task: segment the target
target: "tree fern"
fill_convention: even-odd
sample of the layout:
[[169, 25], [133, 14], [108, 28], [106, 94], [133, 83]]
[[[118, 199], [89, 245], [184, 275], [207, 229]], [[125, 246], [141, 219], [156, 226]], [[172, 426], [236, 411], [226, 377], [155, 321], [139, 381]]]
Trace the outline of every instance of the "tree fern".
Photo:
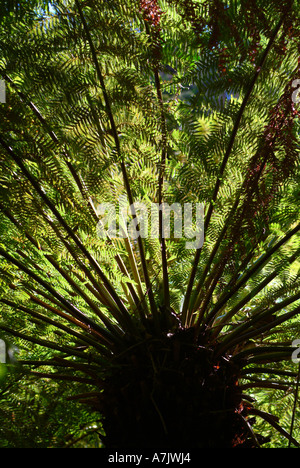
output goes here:
[[[299, 126], [297, 104], [293, 101], [295, 80], [299, 79], [299, 2], [224, 1], [120, 1], [103, 2], [72, 0], [52, 2], [50, 10], [41, 2], [32, 2], [21, 17], [16, 13], [25, 6], [20, 2], [12, 9], [6, 5], [0, 29], [0, 73], [6, 84], [7, 104], [1, 104], [0, 147], [0, 232], [1, 337], [13, 339], [20, 349], [18, 361], [30, 376], [73, 382], [80, 392], [76, 398], [103, 415], [103, 442], [106, 447], [131, 446], [256, 447], [267, 443], [265, 426], [255, 425], [252, 418], [266, 422], [291, 444], [297, 445], [297, 367], [291, 360], [299, 327]], [[136, 236], [117, 236], [107, 229], [104, 206], [114, 207], [119, 218], [116, 227], [126, 231], [126, 223], [141, 229], [142, 219], [135, 201], [146, 207], [177, 204], [204, 205], [204, 243], [198, 248], [186, 249], [187, 236], [163, 235], [163, 210], [157, 212], [158, 236]], [[283, 392], [288, 402], [294, 398], [290, 429], [267, 412], [277, 392]], [[121, 200], [134, 209], [121, 215]], [[270, 400], [265, 401], [260, 389], [267, 389]], [[252, 400], [257, 393], [260, 406]]]

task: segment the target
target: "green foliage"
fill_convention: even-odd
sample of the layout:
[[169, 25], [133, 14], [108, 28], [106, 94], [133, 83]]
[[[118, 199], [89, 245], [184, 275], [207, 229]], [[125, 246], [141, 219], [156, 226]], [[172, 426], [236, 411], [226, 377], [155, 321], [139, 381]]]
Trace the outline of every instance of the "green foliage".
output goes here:
[[70, 384], [54, 382], [47, 379], [42, 379], [37, 382], [35, 378], [22, 375], [11, 375], [4, 385], [0, 390], [1, 410], [0, 448], [98, 448], [102, 446], [100, 437], [102, 429], [100, 420], [80, 405], [69, 401], [67, 407], [64, 401], [70, 397], [74, 390]]
[[[60, 414], [65, 411], [61, 396], [69, 391], [68, 381], [78, 385], [79, 400], [95, 408], [105, 380], [122, 354], [150, 339], [161, 340], [189, 327], [195, 331], [195, 343], [214, 350], [215, 369], [222, 356], [241, 367], [240, 384], [258, 400], [246, 410], [270, 424], [270, 417], [257, 411], [274, 411], [284, 422], [270, 426], [281, 434], [273, 445], [299, 440], [299, 428], [289, 435], [289, 424], [300, 407], [293, 408], [298, 365], [291, 363], [292, 341], [300, 336], [299, 253], [299, 113], [292, 97], [294, 80], [299, 79], [299, 1], [177, 1], [57, 0], [48, 5], [39, 1], [6, 3], [0, 26], [0, 75], [6, 82], [8, 103], [0, 105], [0, 329], [4, 339], [11, 339], [19, 349], [18, 363], [29, 377], [28, 389], [23, 378], [18, 391], [1, 393], [7, 418], [29, 403], [33, 410], [29, 434], [23, 432], [18, 415], [16, 431], [3, 426], [3, 446], [30, 445], [27, 434], [36, 446], [65, 446], [68, 432], [75, 431], [69, 444], [85, 435], [74, 430], [74, 406], [67, 410], [64, 425], [60, 425]], [[146, 203], [205, 203], [205, 243], [197, 250], [185, 249], [186, 238], [163, 238], [160, 218], [159, 239], [102, 238], [96, 235], [101, 221], [97, 207], [104, 202], [115, 205], [119, 198]], [[82, 428], [91, 427], [89, 443], [99, 445], [98, 426], [84, 410], [79, 419]], [[282, 377], [271, 377], [274, 365], [279, 372], [291, 372], [278, 391]], [[30, 379], [38, 377], [62, 381], [61, 387], [47, 379], [41, 387]], [[34, 431], [44, 425], [43, 440]], [[257, 367], [263, 365], [266, 372], [256, 374]], [[268, 393], [256, 389], [269, 385]], [[283, 391], [282, 405], [276, 402]]]

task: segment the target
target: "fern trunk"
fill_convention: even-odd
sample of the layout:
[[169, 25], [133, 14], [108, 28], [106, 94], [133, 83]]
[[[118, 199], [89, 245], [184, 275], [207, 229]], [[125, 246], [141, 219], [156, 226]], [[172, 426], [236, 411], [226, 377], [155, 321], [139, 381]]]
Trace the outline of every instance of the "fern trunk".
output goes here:
[[116, 360], [103, 385], [103, 391], [90, 404], [104, 416], [103, 426], [105, 431], [104, 443], [107, 448], [159, 448], [164, 449], [193, 448], [246, 448], [255, 447], [265, 439], [253, 435], [248, 413], [248, 407], [239, 384], [241, 365], [231, 362], [225, 355], [216, 359], [213, 348], [206, 345], [201, 345], [201, 339], [195, 340], [194, 328], [180, 330], [160, 338], [146, 338], [144, 342], [134, 343]]

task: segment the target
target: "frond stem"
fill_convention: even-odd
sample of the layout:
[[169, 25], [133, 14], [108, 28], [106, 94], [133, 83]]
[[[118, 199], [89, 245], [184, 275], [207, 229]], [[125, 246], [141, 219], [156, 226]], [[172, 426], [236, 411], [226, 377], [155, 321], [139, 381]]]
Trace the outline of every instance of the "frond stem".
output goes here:
[[[92, 38], [84, 15], [79, 0], [75, 0], [76, 5], [84, 28], [88, 43], [89, 43], [97, 75], [100, 83], [106, 107], [107, 114], [110, 122], [112, 132], [116, 147], [116, 151], [119, 159], [125, 187], [130, 204], [133, 208], [132, 213], [133, 219], [137, 218], [134, 206], [134, 202], [127, 172], [125, 163], [121, 154], [121, 149], [117, 129], [112, 111], [109, 97], [107, 93], [105, 84], [99, 62]], [[158, 321], [157, 309], [154, 298], [152, 287], [149, 276], [145, 254], [141, 236], [138, 236], [137, 240], [140, 254], [143, 273], [149, 299], [151, 309], [155, 323], [157, 328], [159, 328]]]
[[[220, 170], [206, 217], [204, 225], [204, 232], [208, 232], [207, 231], [214, 208], [221, 184], [222, 178], [235, 142], [236, 137], [238, 132], [240, 123], [247, 105], [257, 81], [260, 75], [269, 53], [284, 22], [287, 13], [291, 8], [294, 2], [292, 0], [287, 10], [278, 23], [273, 33], [258, 65], [244, 98], [239, 111], [232, 131], [228, 146], [221, 165]], [[182, 310], [182, 315], [185, 322], [186, 319], [186, 315], [188, 311], [194, 282], [202, 250], [201, 248], [196, 251], [185, 297]]]

